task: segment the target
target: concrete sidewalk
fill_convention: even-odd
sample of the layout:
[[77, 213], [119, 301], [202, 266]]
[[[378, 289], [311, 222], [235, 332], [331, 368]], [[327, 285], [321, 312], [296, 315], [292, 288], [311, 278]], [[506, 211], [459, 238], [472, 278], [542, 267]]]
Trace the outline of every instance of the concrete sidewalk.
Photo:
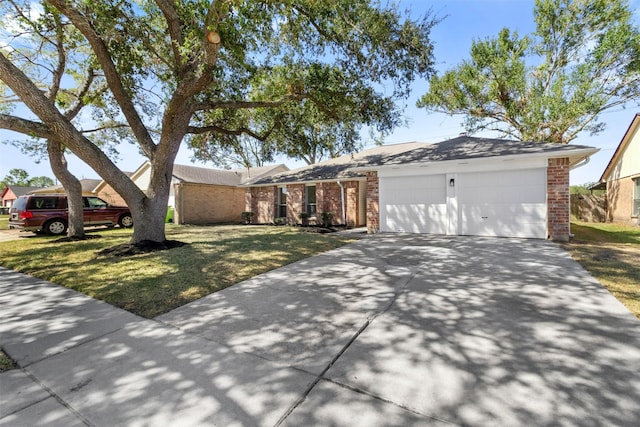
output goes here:
[[483, 238], [379, 235], [275, 270], [194, 302], [149, 321], [80, 294], [37, 279], [0, 268], [0, 344], [23, 368], [0, 374], [0, 425], [137, 425], [299, 426], [304, 425], [368, 426], [485, 425], [636, 425], [640, 415], [640, 322], [555, 244], [546, 241]]

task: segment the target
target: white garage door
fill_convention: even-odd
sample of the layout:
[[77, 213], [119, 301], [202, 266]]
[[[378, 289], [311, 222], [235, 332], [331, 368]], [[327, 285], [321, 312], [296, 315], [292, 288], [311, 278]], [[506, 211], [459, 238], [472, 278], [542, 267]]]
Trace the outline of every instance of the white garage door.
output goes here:
[[468, 235], [543, 238], [547, 238], [546, 177], [546, 169], [532, 169], [528, 170], [460, 174], [458, 179], [459, 185], [457, 193], [460, 215], [460, 234]]
[[[380, 231], [440, 234], [452, 233], [466, 235], [547, 238], [546, 177], [546, 168], [505, 171], [430, 175], [422, 176], [381, 177], [379, 182], [380, 206]], [[448, 186], [454, 176], [455, 187]]]
[[433, 234], [446, 234], [448, 222], [446, 196], [445, 175], [432, 175], [428, 176], [387, 177], [379, 181], [380, 207], [380, 219], [381, 231], [394, 232], [428, 233]]

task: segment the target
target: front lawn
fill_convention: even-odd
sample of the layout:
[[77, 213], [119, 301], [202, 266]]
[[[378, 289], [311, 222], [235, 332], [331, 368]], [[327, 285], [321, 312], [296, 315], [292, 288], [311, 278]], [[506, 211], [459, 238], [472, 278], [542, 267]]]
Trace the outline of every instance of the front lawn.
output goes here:
[[282, 226], [189, 226], [167, 225], [167, 239], [182, 241], [189, 244], [179, 248], [128, 257], [98, 257], [95, 252], [129, 241], [131, 230], [112, 229], [96, 231], [100, 238], [77, 242], [57, 243], [55, 237], [37, 237], [0, 243], [0, 265], [24, 273], [50, 281], [86, 294], [145, 317], [150, 318], [246, 279], [315, 254], [339, 247], [354, 239], [333, 234], [303, 233], [299, 228]]
[[9, 221], [9, 215], [1, 215], [0, 213], [0, 230], [4, 230], [8, 229]]
[[574, 259], [580, 263], [632, 312], [640, 319], [640, 227], [606, 223], [593, 223], [573, 222], [571, 226], [571, 232], [576, 236], [568, 243], [563, 245], [569, 252]]

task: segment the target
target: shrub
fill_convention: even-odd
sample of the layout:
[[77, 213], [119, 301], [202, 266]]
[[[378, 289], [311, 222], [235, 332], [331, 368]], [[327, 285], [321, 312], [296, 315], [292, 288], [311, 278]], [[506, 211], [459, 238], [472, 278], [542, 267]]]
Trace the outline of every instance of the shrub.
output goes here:
[[254, 215], [254, 213], [249, 211], [244, 211], [246, 212], [242, 212], [241, 217], [242, 215], [242, 219], [245, 224], [250, 224]]

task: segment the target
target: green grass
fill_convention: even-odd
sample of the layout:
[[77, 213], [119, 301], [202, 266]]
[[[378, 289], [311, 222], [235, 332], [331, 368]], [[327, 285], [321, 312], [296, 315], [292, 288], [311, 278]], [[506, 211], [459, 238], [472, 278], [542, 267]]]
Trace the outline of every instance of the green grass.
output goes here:
[[596, 223], [572, 222], [571, 227], [571, 232], [575, 234], [574, 241], [612, 243], [619, 244], [633, 244], [640, 245], [640, 227], [620, 224], [608, 223]]
[[579, 262], [633, 313], [640, 319], [640, 227], [606, 223], [588, 223], [576, 222], [571, 224], [571, 230], [575, 235], [571, 242], [564, 245], [574, 259]]
[[112, 229], [99, 231], [100, 238], [77, 242], [57, 243], [50, 237], [38, 237], [0, 243], [0, 265], [68, 287], [145, 317], [151, 318], [209, 294], [259, 274], [316, 254], [344, 245], [353, 239], [331, 234], [304, 233], [292, 227], [254, 226], [188, 226], [168, 225], [166, 234], [168, 239], [181, 241], [189, 244], [179, 248], [128, 257], [98, 257], [95, 252], [129, 241], [131, 230]]
[[0, 215], [0, 230], [4, 230], [8, 229], [9, 217], [9, 215]]
[[17, 366], [14, 361], [10, 358], [0, 349], [0, 373], [3, 372], [13, 369], [17, 368]]

